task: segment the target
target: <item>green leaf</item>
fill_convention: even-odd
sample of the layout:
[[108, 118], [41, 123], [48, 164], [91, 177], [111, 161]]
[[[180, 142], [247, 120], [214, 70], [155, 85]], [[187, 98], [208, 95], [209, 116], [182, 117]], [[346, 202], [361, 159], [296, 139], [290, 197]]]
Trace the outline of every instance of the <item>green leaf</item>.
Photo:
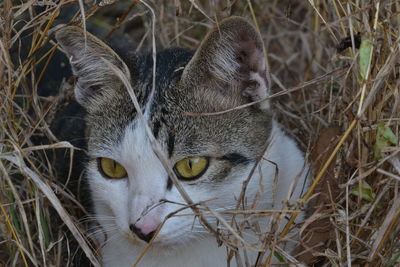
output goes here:
[[394, 257], [389, 261], [388, 266], [394, 266], [395, 263], [396, 265], [396, 262], [400, 262], [400, 253], [396, 254], [398, 255], [394, 255]]
[[[10, 215], [12, 223], [17, 233], [20, 234], [21, 232], [21, 227], [19, 218], [17, 209], [16, 208], [16, 204], [9, 206]], [[11, 203], [15, 203], [15, 199], [14, 196], [10, 190], [8, 193], [8, 202]]]
[[385, 123], [378, 123], [377, 133], [376, 138], [375, 146], [374, 155], [377, 160], [381, 158], [381, 150], [386, 147], [393, 145], [397, 145], [398, 140], [396, 136], [389, 127], [386, 127]]
[[397, 145], [397, 138], [395, 134], [394, 134], [390, 128], [386, 127], [385, 127], [383, 131], [383, 134], [382, 134], [385, 139], [392, 145]]
[[[366, 182], [364, 181], [360, 184], [362, 185], [361, 192], [361, 198], [365, 200], [370, 202], [375, 198], [376, 194], [374, 193], [372, 187]], [[359, 184], [356, 184], [353, 188], [351, 192], [352, 195], [359, 196], [360, 192], [360, 189]]]
[[[278, 260], [278, 261], [282, 263], [287, 261], [285, 259], [280, 253], [279, 253], [275, 251], [274, 250], [274, 255]], [[283, 267], [288, 267], [288, 265], [280, 265]]]
[[367, 37], [366, 36], [362, 36], [361, 41], [359, 52], [359, 69], [362, 80], [365, 80], [368, 71], [368, 67], [372, 59], [372, 50], [373, 48], [371, 40]]
[[42, 229], [44, 238], [45, 247], [47, 248], [49, 245], [51, 240], [50, 233], [50, 229], [44, 213], [43, 210], [42, 206], [40, 209], [39, 207], [39, 216]]

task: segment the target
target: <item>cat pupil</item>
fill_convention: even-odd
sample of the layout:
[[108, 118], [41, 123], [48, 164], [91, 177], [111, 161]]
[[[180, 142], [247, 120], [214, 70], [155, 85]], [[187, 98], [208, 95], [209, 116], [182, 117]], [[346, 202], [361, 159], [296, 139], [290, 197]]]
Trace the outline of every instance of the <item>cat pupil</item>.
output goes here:
[[189, 158], [188, 162], [189, 168], [192, 169], [192, 163], [193, 163], [191, 158], [190, 160]]

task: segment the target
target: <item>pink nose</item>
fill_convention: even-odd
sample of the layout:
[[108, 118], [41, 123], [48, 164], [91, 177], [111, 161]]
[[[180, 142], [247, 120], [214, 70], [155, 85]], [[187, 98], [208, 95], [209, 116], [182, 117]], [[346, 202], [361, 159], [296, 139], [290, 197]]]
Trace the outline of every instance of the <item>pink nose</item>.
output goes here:
[[154, 221], [148, 221], [144, 220], [136, 223], [137, 224], [132, 224], [130, 225], [130, 229], [136, 236], [145, 241], [148, 242], [152, 239], [156, 231], [160, 224]]

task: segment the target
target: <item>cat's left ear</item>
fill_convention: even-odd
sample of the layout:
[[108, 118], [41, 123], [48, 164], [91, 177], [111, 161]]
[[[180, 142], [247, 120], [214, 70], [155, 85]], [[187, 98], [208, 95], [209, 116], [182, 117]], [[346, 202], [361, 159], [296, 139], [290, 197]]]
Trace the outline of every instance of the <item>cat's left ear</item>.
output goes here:
[[[256, 29], [246, 19], [238, 17], [232, 17], [224, 20], [205, 37], [195, 54], [184, 70], [182, 79], [188, 82], [194, 82], [194, 86], [207, 83], [213, 84], [226, 94], [234, 95], [233, 97], [237, 98], [239, 94], [251, 101], [257, 101], [263, 99], [269, 95], [271, 85], [270, 76], [265, 56], [262, 38]], [[269, 109], [269, 102], [266, 100], [258, 104], [259, 109]]]
[[130, 80], [130, 72], [127, 66], [121, 58], [106, 44], [88, 32], [85, 33], [83, 29], [75, 26], [68, 26], [60, 29], [56, 32], [56, 39], [63, 49], [70, 61], [74, 75], [77, 77], [77, 83], [75, 89], [75, 96], [78, 102], [85, 107], [89, 107], [92, 102], [96, 102], [109, 92], [110, 92], [122, 83], [114, 71], [109, 67], [109, 62], [117, 68]]

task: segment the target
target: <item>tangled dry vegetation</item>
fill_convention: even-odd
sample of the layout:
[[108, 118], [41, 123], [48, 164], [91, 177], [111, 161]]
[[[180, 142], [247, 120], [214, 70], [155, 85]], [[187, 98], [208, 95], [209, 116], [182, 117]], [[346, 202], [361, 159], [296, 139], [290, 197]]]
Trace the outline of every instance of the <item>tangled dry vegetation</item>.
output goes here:
[[[395, 266], [400, 264], [400, 162], [399, 158], [400, 94], [400, 2], [396, 0], [380, 1], [311, 0], [307, 1], [280, 0], [262, 1], [182, 0], [149, 2], [149, 8], [140, 1], [120, 1], [104, 0], [97, 4], [92, 1], [81, 2], [77, 0], [23, 1], [4, 0], [0, 4], [0, 111], [0, 266], [71, 266], [84, 265], [86, 256], [96, 265], [100, 260], [96, 253], [96, 246], [88, 233], [88, 208], [84, 180], [80, 174], [82, 170], [79, 162], [71, 163], [71, 158], [79, 158], [85, 151], [75, 149], [81, 147], [83, 139], [67, 133], [80, 127], [69, 125], [81, 122], [81, 113], [70, 113], [71, 120], [59, 120], [60, 113], [77, 110], [72, 101], [69, 73], [55, 73], [53, 66], [62, 64], [57, 55], [57, 47], [52, 34], [57, 24], [64, 23], [83, 25], [82, 9], [88, 29], [96, 29], [96, 34], [106, 40], [123, 35], [136, 44], [131, 48], [140, 51], [151, 49], [153, 36], [159, 49], [172, 46], [196, 48], [207, 30], [224, 17], [232, 15], [246, 16], [257, 26], [263, 36], [274, 83], [274, 106], [278, 117], [313, 162], [315, 171], [311, 188], [298, 203], [288, 204], [288, 209], [295, 210], [307, 203], [311, 210], [303, 223], [295, 225], [290, 219], [293, 213], [282, 213], [280, 219], [289, 219], [287, 227], [269, 235], [260, 235], [260, 243], [253, 245], [264, 251], [276, 250], [284, 262], [303, 262], [311, 266]], [[279, 241], [292, 238], [294, 233], [301, 236], [301, 246], [290, 256], [279, 249]], [[259, 266], [269, 266], [268, 255], [260, 252]], [[234, 235], [224, 238], [238, 245]], [[152, 29], [152, 9], [155, 13], [156, 23]], [[232, 227], [240, 232], [239, 222]]]

